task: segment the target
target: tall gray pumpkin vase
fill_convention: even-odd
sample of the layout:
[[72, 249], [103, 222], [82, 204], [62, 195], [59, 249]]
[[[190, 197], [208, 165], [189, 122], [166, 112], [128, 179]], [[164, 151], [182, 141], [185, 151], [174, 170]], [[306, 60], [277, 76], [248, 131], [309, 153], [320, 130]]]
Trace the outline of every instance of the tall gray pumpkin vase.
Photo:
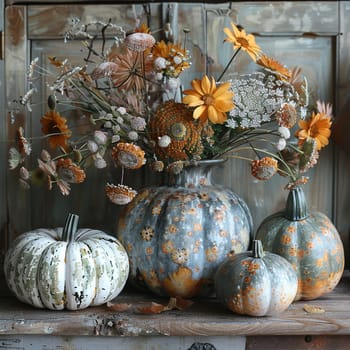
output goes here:
[[288, 196], [285, 210], [281, 212], [274, 214], [265, 219], [257, 229], [256, 239], [261, 240], [265, 250], [281, 255], [291, 263], [297, 273], [298, 279], [298, 290], [295, 300], [312, 300], [317, 298], [326, 293], [330, 292], [336, 287], [342, 276], [344, 268], [344, 251], [341, 239], [334, 225], [326, 215], [317, 211], [311, 212], [309, 211], [303, 188], [301, 187], [296, 187], [291, 189]]
[[250, 211], [245, 202], [230, 189], [212, 183], [212, 170], [221, 160], [199, 161], [192, 166], [186, 168], [176, 177], [174, 185], [144, 188], [125, 209], [121, 215], [118, 225], [118, 237], [126, 249], [129, 256], [130, 266], [129, 282], [133, 285], [162, 296], [180, 296], [186, 298], [211, 294], [214, 290], [214, 277], [217, 267], [228, 255], [245, 251], [249, 248], [252, 229], [252, 220]]

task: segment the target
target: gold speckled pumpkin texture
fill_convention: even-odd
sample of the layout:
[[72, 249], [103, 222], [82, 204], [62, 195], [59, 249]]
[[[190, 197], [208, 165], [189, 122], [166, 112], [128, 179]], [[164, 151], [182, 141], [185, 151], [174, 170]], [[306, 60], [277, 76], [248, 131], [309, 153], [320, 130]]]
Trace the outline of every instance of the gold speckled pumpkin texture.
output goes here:
[[[343, 245], [337, 230], [330, 220], [325, 214], [318, 212], [307, 213], [304, 196], [299, 197], [298, 192], [295, 192], [295, 196], [288, 196], [286, 211], [275, 214], [265, 219], [257, 230], [256, 238], [262, 241], [264, 249], [280, 255], [287, 259], [292, 265], [298, 276], [298, 281], [299, 285], [296, 299], [310, 300], [315, 299], [324, 294], [333, 290], [339, 282], [344, 270], [344, 252]], [[301, 217], [293, 219], [293, 211], [300, 210], [305, 214]], [[294, 191], [303, 191], [300, 188]]]
[[218, 299], [222, 304], [235, 313], [253, 316], [260, 316], [273, 315], [282, 312], [287, 309], [294, 299], [298, 288], [298, 282], [296, 274], [289, 262], [279, 255], [268, 252], [264, 252], [261, 241], [254, 240], [252, 250], [233, 255], [224, 261], [219, 267], [215, 276], [215, 285], [216, 295]]

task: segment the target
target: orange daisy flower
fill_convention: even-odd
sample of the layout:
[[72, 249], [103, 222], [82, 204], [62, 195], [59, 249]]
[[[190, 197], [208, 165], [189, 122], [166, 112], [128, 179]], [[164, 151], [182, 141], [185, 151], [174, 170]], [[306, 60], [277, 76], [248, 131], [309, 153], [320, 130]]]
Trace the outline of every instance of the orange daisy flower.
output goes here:
[[317, 144], [317, 150], [319, 150], [325, 146], [330, 142], [328, 141], [331, 134], [331, 130], [330, 130], [332, 123], [330, 117], [322, 113], [317, 113], [316, 115], [313, 111], [311, 118], [308, 120], [300, 120], [298, 124], [300, 129], [296, 131], [295, 135], [299, 140], [299, 145], [302, 145], [306, 139], [311, 138], [315, 139]]
[[67, 139], [71, 137], [71, 132], [68, 127], [66, 123], [66, 118], [63, 118], [59, 113], [54, 110], [49, 110], [40, 120], [42, 127], [42, 131], [44, 134], [49, 136], [48, 140], [50, 147], [54, 148], [61, 147], [65, 149], [67, 146]]
[[292, 72], [287, 68], [279, 62], [273, 58], [269, 57], [265, 55], [261, 55], [257, 60], [257, 64], [278, 75], [286, 79], [290, 79], [292, 75]]
[[112, 150], [112, 156], [119, 166], [129, 169], [138, 169], [144, 165], [146, 161], [145, 158], [145, 153], [139, 146], [129, 143], [119, 142]]
[[232, 42], [234, 49], [240, 48], [248, 53], [254, 62], [256, 62], [257, 58], [261, 51], [261, 47], [256, 44], [254, 35], [250, 34], [246, 34], [245, 29], [239, 29], [235, 24], [231, 22], [232, 30], [229, 28], [224, 28], [224, 31], [227, 36], [224, 41], [227, 42]]
[[233, 92], [229, 90], [230, 88], [230, 83], [224, 83], [217, 87], [213, 77], [211, 81], [206, 75], [201, 80], [197, 79], [193, 80], [191, 84], [193, 88], [192, 90], [185, 90], [183, 94], [188, 95], [183, 98], [183, 103], [186, 104], [190, 107], [195, 107], [193, 114], [193, 119], [199, 119], [203, 122], [205, 122], [209, 119], [213, 124], [223, 124], [227, 119], [226, 111], [228, 112], [234, 108], [233, 97]]

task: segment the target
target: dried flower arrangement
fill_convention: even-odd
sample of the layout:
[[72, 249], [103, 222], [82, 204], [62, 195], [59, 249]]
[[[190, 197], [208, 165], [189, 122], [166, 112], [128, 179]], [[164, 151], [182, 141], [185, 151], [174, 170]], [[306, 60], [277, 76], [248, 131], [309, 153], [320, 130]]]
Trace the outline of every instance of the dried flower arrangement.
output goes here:
[[[306, 182], [305, 172], [317, 163], [319, 152], [328, 142], [332, 120], [332, 105], [317, 101], [316, 109], [310, 105], [307, 79], [303, 77], [299, 68], [289, 69], [275, 59], [264, 54], [252, 34], [247, 34], [244, 29], [231, 23], [231, 28], [224, 28], [225, 41], [233, 46], [233, 55], [219, 78], [204, 76], [191, 82], [192, 88], [182, 90], [181, 75], [191, 64], [190, 52], [181, 44], [163, 40], [157, 42], [148, 26], [142, 25], [129, 34], [122, 28], [109, 22], [83, 25], [77, 19], [64, 39], [81, 38], [86, 54], [81, 65], [72, 65], [68, 59], [49, 58], [55, 72], [49, 72], [38, 65], [37, 58], [32, 61], [28, 70], [29, 92], [18, 101], [30, 110], [32, 96], [35, 92], [35, 75], [53, 74], [53, 80], [49, 87], [52, 93], [48, 100], [48, 110], [41, 118], [42, 133], [49, 149], [43, 148], [37, 164], [32, 170], [23, 165], [31, 152], [31, 139], [27, 138], [22, 127], [18, 130], [17, 144], [9, 149], [9, 168], [19, 170], [21, 184], [28, 187], [34, 177], [40, 176], [51, 188], [56, 184], [63, 195], [69, 195], [72, 184], [85, 182], [87, 169], [90, 165], [102, 170], [111, 163], [120, 168], [122, 175], [118, 184], [106, 184], [106, 194], [114, 204], [127, 204], [137, 195], [135, 190], [123, 184], [124, 170], [149, 166], [155, 171], [180, 172], [184, 166], [201, 160], [225, 157], [235, 157], [248, 160], [251, 164], [251, 174], [259, 180], [267, 180], [277, 173], [289, 177], [288, 189]], [[257, 71], [252, 74], [227, 74], [227, 70], [239, 52], [245, 52], [256, 63]], [[73, 131], [69, 117], [65, 118], [61, 109], [62, 105], [80, 112], [78, 117], [89, 124], [81, 133]], [[106, 29], [113, 31], [113, 44], [106, 48]], [[100, 46], [96, 45], [97, 36], [89, 32], [93, 29], [101, 34]]]

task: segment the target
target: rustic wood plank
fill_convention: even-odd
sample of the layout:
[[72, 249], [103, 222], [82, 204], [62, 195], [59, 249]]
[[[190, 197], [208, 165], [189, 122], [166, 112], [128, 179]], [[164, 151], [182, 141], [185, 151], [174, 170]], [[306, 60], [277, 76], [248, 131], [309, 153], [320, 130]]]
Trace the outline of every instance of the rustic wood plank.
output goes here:
[[[349, 114], [350, 102], [350, 82], [349, 78], [350, 70], [350, 62], [349, 58], [350, 50], [350, 23], [348, 19], [350, 15], [350, 3], [346, 1], [342, 1], [340, 11], [341, 18], [340, 22], [341, 26], [340, 30], [342, 34], [339, 38], [339, 53], [338, 57], [339, 75], [337, 86], [338, 109], [336, 114], [336, 118], [333, 136], [337, 146], [336, 153], [336, 158], [338, 163], [336, 168], [337, 173], [335, 193], [335, 202], [334, 208], [336, 225], [341, 235], [346, 252], [349, 252], [350, 216], [349, 218], [350, 204], [350, 143], [349, 139], [350, 125], [350, 118]], [[346, 266], [349, 266], [349, 254], [346, 254]]]
[[[350, 277], [348, 273], [342, 280], [339, 286], [331, 293], [316, 300], [307, 302], [310, 305], [318, 306], [324, 309], [325, 313], [308, 313], [304, 311], [305, 301], [294, 302], [284, 313], [271, 317], [254, 317], [242, 316], [234, 314], [219, 304], [215, 298], [203, 299], [196, 299], [190, 308], [180, 311], [170, 311], [155, 315], [148, 315], [131, 312], [115, 312], [106, 306], [96, 307], [78, 311], [53, 311], [36, 309], [20, 303], [16, 299], [9, 297], [0, 299], [0, 335], [11, 335], [26, 334], [70, 336], [76, 335], [115, 336], [226, 336], [287, 335], [350, 335]], [[167, 299], [161, 299], [148, 295], [125, 291], [114, 302], [119, 303], [129, 303], [135, 306], [146, 301], [151, 301], [167, 303]]]
[[169, 337], [165, 336], [153, 337], [142, 336], [136, 337], [110, 337], [64, 336], [30, 336], [32, 335], [4, 336], [0, 336], [0, 349], [13, 350], [83, 350], [92, 350], [101, 349], [105, 350], [128, 349], [146, 350], [157, 349], [197, 350], [245, 350], [246, 346], [245, 337], [186, 337]]
[[350, 336], [313, 336], [307, 335], [305, 336], [282, 336], [278, 337], [274, 336], [269, 336], [247, 337], [246, 350], [260, 350], [264, 349], [269, 350], [296, 350], [294, 349], [303, 350], [311, 349], [326, 350], [336, 349], [339, 350], [348, 350], [349, 346]]

